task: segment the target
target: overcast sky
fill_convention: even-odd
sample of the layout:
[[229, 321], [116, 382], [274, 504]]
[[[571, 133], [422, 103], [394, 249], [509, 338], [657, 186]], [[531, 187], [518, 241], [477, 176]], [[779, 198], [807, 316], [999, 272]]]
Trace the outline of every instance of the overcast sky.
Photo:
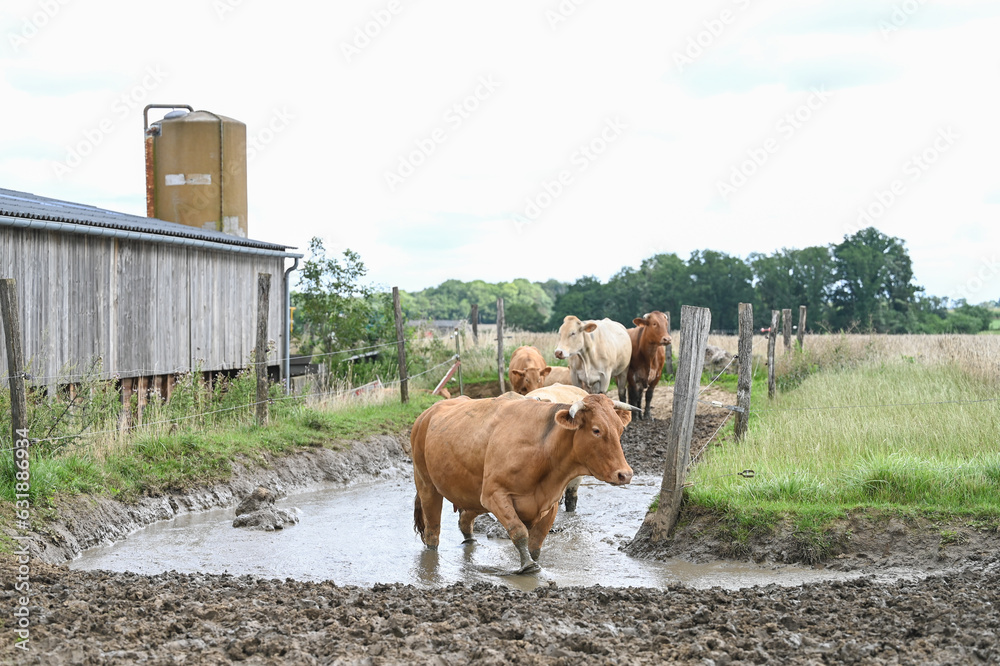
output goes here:
[[454, 279], [573, 281], [588, 274], [601, 280], [656, 253], [710, 249], [737, 255], [841, 242], [845, 235], [870, 225], [907, 243], [917, 282], [931, 294], [980, 301], [1000, 298], [1000, 1], [736, 0], [689, 2], [580, 0], [279, 3], [260, 0], [176, 0], [167, 4], [116, 0], [4, 0], [0, 15], [2, 75], [0, 79], [0, 186], [145, 215], [142, 107], [148, 103], [181, 103], [239, 119], [248, 125], [249, 236], [306, 250], [310, 236], [322, 236], [328, 249], [359, 251], [373, 282], [413, 291]]

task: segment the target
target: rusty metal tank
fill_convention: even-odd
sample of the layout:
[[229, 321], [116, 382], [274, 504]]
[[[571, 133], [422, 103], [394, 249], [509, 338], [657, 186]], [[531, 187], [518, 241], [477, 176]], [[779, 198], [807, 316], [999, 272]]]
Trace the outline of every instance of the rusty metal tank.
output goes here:
[[[148, 216], [247, 238], [246, 125], [239, 121], [204, 110], [195, 111], [190, 105], [148, 105], [144, 111]], [[148, 113], [151, 108], [172, 108], [163, 119], [149, 124]]]

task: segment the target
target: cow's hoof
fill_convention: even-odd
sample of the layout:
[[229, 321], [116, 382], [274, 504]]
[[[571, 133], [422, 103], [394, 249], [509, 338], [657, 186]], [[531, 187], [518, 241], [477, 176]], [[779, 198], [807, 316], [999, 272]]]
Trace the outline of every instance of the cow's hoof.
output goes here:
[[541, 567], [535, 562], [531, 562], [531, 563], [514, 572], [513, 571], [514, 575], [524, 575], [537, 573], [541, 571]]
[[462, 544], [472, 544], [477, 543], [475, 538], [470, 536], [470, 537], [465, 538], [462, 542]]

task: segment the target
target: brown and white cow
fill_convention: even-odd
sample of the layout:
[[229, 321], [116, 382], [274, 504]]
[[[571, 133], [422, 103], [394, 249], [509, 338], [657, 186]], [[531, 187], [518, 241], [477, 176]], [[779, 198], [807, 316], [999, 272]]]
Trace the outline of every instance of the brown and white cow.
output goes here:
[[524, 395], [531, 391], [542, 387], [546, 378], [551, 371], [538, 349], [532, 346], [521, 346], [514, 351], [511, 357], [509, 368], [509, 379], [514, 392]]
[[627, 331], [623, 325], [610, 319], [581, 321], [578, 317], [570, 315], [565, 317], [559, 331], [559, 342], [553, 354], [559, 359], [568, 359], [571, 376], [570, 384], [581, 387], [591, 393], [603, 393], [607, 391], [612, 377], [616, 380], [620, 402], [625, 402], [628, 369], [631, 357], [631, 342]]
[[436, 549], [439, 543], [442, 502], [446, 497], [460, 513], [459, 526], [467, 542], [472, 540], [473, 521], [479, 515], [490, 511], [505, 527], [520, 556], [520, 574], [538, 571], [537, 557], [557, 514], [559, 498], [570, 479], [587, 474], [614, 485], [628, 484], [634, 475], [621, 450], [620, 435], [632, 417], [627, 405], [614, 402], [605, 395], [589, 395], [569, 406], [529, 400], [511, 392], [497, 398], [474, 400], [464, 396], [438, 402], [423, 412], [416, 420], [410, 433], [417, 495], [414, 506], [414, 525], [428, 549]]
[[631, 358], [628, 373], [628, 402], [635, 407], [642, 407], [642, 393], [645, 392], [645, 408], [639, 418], [649, 418], [654, 390], [660, 380], [665, 360], [665, 347], [671, 343], [666, 315], [659, 311], [654, 311], [633, 320], [636, 328], [628, 329], [632, 347]]

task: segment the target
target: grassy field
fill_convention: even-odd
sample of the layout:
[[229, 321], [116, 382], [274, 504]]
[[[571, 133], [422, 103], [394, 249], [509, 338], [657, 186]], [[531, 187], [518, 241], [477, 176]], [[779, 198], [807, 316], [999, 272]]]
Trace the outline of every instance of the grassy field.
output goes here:
[[[776, 365], [785, 389], [771, 402], [759, 389], [755, 394], [747, 437], [738, 444], [729, 439], [714, 447], [691, 469], [688, 502], [734, 522], [767, 530], [781, 520], [791, 520], [802, 531], [821, 531], [834, 520], [859, 511], [882, 515], [964, 520], [997, 526], [1000, 519], [1000, 377], [997, 340], [991, 336], [809, 336], [805, 352], [780, 353]], [[735, 475], [746, 468], [756, 471], [753, 479]]]

